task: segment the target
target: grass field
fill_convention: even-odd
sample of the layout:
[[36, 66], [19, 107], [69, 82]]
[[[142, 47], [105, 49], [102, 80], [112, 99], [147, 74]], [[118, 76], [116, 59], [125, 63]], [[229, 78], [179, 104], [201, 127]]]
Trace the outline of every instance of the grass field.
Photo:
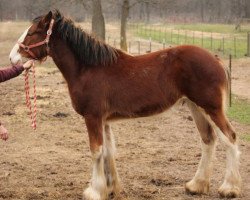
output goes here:
[[241, 123], [246, 124], [250, 124], [250, 104], [248, 100], [245, 100], [240, 98], [236, 96], [233, 96], [232, 101], [232, 107], [229, 107], [228, 111], [228, 115], [230, 118], [235, 120]]
[[[228, 117], [232, 120], [234, 120], [238, 122], [243, 124], [250, 125], [250, 103], [248, 98], [248, 100], [240, 98], [240, 97], [233, 95], [232, 100], [232, 106], [228, 108], [227, 113]], [[247, 142], [250, 142], [250, 134], [246, 132], [241, 134], [241, 139]]]
[[173, 29], [175, 29], [190, 30], [195, 31], [212, 32], [228, 34], [234, 34], [243, 35], [250, 31], [250, 25], [242, 25], [240, 31], [236, 30], [235, 29], [235, 25], [233, 24], [206, 24], [196, 23], [194, 24], [176, 24], [168, 25], [168, 27], [170, 27]]

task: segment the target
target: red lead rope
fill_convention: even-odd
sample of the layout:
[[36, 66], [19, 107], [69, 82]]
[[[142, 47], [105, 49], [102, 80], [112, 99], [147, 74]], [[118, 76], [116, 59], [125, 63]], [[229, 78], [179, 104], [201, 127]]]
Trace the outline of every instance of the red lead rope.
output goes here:
[[26, 104], [28, 108], [30, 113], [29, 113], [31, 120], [32, 126], [35, 131], [36, 127], [36, 117], [37, 113], [36, 98], [37, 100], [36, 93], [36, 84], [35, 71], [35, 67], [34, 62], [32, 66], [33, 80], [33, 91], [34, 99], [33, 106], [33, 110], [32, 112], [32, 107], [30, 98], [30, 94], [29, 77], [29, 70], [26, 70], [25, 73], [25, 86], [26, 100]]

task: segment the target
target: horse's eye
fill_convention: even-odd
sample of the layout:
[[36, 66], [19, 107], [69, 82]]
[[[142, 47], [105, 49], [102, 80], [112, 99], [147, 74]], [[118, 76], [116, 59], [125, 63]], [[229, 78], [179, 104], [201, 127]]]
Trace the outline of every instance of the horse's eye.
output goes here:
[[31, 36], [35, 33], [32, 32], [29, 32], [28, 31], [27, 36]]

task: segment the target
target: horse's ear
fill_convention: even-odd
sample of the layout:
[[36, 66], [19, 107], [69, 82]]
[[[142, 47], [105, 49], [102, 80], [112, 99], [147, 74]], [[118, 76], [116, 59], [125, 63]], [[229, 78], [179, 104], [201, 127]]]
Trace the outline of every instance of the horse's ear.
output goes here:
[[44, 22], [46, 23], [50, 22], [53, 16], [53, 15], [52, 11], [48, 11], [50, 12], [44, 17]]
[[43, 17], [41, 21], [39, 22], [39, 26], [43, 28], [47, 26], [50, 22], [53, 16], [53, 15], [52, 11], [49, 11], [49, 13]]

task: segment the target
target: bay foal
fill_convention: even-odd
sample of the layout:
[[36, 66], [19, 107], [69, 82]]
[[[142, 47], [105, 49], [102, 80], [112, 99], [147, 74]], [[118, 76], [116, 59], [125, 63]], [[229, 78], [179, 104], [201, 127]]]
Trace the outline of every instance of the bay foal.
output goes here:
[[139, 56], [131, 56], [96, 39], [79, 28], [70, 19], [64, 18], [58, 10], [35, 19], [30, 27], [24, 32], [11, 52], [10, 57], [12, 63], [18, 63], [22, 57], [35, 58], [42, 61], [46, 56], [50, 55], [67, 82], [72, 104], [76, 112], [84, 117], [88, 132], [93, 162], [93, 171], [90, 185], [83, 193], [84, 199], [93, 200], [101, 200], [106, 199], [110, 193], [118, 194], [120, 190], [120, 184], [115, 164], [115, 144], [109, 121], [127, 118], [144, 117], [160, 113], [167, 110], [179, 100], [184, 99], [191, 111], [201, 136], [202, 156], [198, 169], [193, 179], [186, 184], [186, 191], [195, 194], [208, 193], [211, 172], [216, 143], [217, 134], [227, 146], [227, 162], [225, 179], [219, 190], [220, 195], [224, 197], [238, 197], [241, 193], [241, 180], [239, 172], [239, 153], [236, 141], [236, 135], [225, 114], [228, 81], [226, 71], [218, 59], [205, 50], [194, 46], [178, 46]]

